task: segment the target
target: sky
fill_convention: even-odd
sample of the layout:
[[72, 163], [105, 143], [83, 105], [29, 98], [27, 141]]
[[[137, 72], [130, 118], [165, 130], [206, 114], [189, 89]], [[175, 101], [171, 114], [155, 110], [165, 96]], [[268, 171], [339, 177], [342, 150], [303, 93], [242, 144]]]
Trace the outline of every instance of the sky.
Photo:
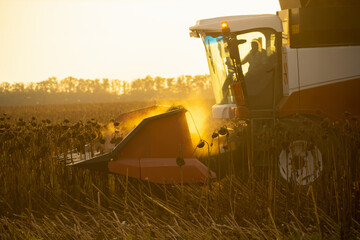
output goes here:
[[199, 38], [189, 38], [189, 27], [194, 25], [198, 19], [230, 15], [257, 14], [268, 13], [275, 14], [280, 8], [277, 0], [225, 0], [219, 1], [207, 0], [0, 0], [0, 82], [39, 82], [55, 76], [59, 80], [69, 76], [86, 79], [105, 78], [131, 81], [137, 78], [143, 78], [147, 76], [176, 77], [182, 75], [209, 74], [203, 43]]

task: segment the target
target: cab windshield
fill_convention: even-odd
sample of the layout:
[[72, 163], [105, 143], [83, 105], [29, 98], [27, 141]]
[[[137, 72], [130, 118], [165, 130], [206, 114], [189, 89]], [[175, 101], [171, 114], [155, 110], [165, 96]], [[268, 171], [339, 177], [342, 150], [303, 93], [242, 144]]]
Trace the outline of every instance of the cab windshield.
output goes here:
[[218, 104], [235, 103], [229, 87], [226, 81], [233, 81], [234, 74], [233, 69], [232, 63], [230, 59], [229, 53], [227, 49], [227, 43], [224, 42], [223, 36], [214, 37], [210, 36], [205, 36], [203, 39], [205, 46], [208, 63], [211, 77], [214, 94], [217, 105]]
[[[236, 60], [240, 63], [242, 76], [239, 76], [245, 80], [243, 86], [247, 89], [243, 89], [247, 96], [245, 100], [248, 107], [258, 107], [271, 106], [274, 92], [273, 88], [275, 77], [275, 71], [277, 60], [277, 55], [275, 39], [275, 31], [270, 29], [261, 29], [261, 30], [233, 33], [234, 38], [239, 39], [237, 48], [239, 52], [240, 59]], [[215, 98], [217, 104], [225, 104], [234, 103], [234, 97], [231, 88], [231, 83], [235, 81], [240, 81], [240, 79], [236, 79], [236, 74], [234, 74], [234, 67], [228, 51], [227, 43], [222, 36], [205, 36], [203, 39], [205, 46]]]

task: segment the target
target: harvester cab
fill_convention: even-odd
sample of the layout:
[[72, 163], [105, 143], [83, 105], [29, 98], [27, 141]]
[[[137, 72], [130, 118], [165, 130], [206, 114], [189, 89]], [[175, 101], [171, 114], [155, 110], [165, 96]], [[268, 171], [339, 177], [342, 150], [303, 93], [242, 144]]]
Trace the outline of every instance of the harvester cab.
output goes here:
[[216, 102], [212, 109], [214, 118], [229, 118], [234, 117], [241, 112], [243, 117], [250, 117], [250, 111], [256, 111], [258, 115], [264, 114], [269, 115], [269, 112], [273, 112], [275, 102], [279, 100], [279, 96], [282, 90], [280, 77], [281, 67], [281, 54], [279, 54], [281, 46], [281, 38], [282, 26], [281, 21], [276, 15], [257, 15], [253, 16], [237, 16], [208, 19], [198, 21], [196, 25], [190, 28], [192, 37], [201, 37], [204, 43]]

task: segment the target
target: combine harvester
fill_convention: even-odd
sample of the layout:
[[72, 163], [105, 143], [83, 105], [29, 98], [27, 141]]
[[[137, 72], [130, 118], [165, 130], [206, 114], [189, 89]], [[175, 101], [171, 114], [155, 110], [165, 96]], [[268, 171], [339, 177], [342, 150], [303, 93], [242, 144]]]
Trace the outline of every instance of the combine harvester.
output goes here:
[[[200, 20], [190, 28], [190, 36], [203, 39], [216, 102], [212, 108], [213, 118], [220, 119], [246, 120], [252, 136], [244, 141], [250, 141], [252, 147], [254, 166], [266, 166], [255, 157], [261, 150], [255, 137], [265, 124], [273, 129], [278, 119], [291, 128], [298, 128], [300, 115], [312, 121], [318, 122], [322, 119], [344, 120], [344, 112], [349, 112], [355, 116], [360, 116], [360, 21], [359, 17], [360, 5], [356, 1], [280, 0], [281, 10], [275, 15], [251, 15], [222, 17]], [[127, 135], [120, 143], [107, 153], [85, 160], [71, 163], [77, 166], [95, 169], [103, 169], [111, 172], [157, 183], [202, 182], [215, 178], [215, 174], [193, 156], [194, 150], [185, 116], [186, 109], [179, 108], [146, 118]], [[277, 155], [280, 174], [287, 180], [302, 185], [309, 184], [318, 178], [323, 168], [322, 152], [305, 138], [294, 139]], [[120, 116], [118, 121], [128, 121], [134, 114], [130, 113]], [[303, 166], [295, 169], [293, 159], [303, 159]]]

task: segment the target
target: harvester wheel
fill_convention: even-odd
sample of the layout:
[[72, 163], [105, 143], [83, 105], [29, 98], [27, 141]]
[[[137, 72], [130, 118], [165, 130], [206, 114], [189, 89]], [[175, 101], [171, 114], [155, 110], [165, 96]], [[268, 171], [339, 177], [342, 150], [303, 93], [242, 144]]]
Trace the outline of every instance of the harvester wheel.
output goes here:
[[322, 155], [319, 149], [315, 145], [311, 144], [307, 141], [303, 140], [296, 140], [291, 143], [288, 149], [283, 149], [280, 154], [279, 159], [279, 164], [280, 172], [283, 178], [288, 181], [296, 183], [298, 185], [306, 185], [311, 183], [315, 181], [319, 177], [321, 172], [323, 168]]

